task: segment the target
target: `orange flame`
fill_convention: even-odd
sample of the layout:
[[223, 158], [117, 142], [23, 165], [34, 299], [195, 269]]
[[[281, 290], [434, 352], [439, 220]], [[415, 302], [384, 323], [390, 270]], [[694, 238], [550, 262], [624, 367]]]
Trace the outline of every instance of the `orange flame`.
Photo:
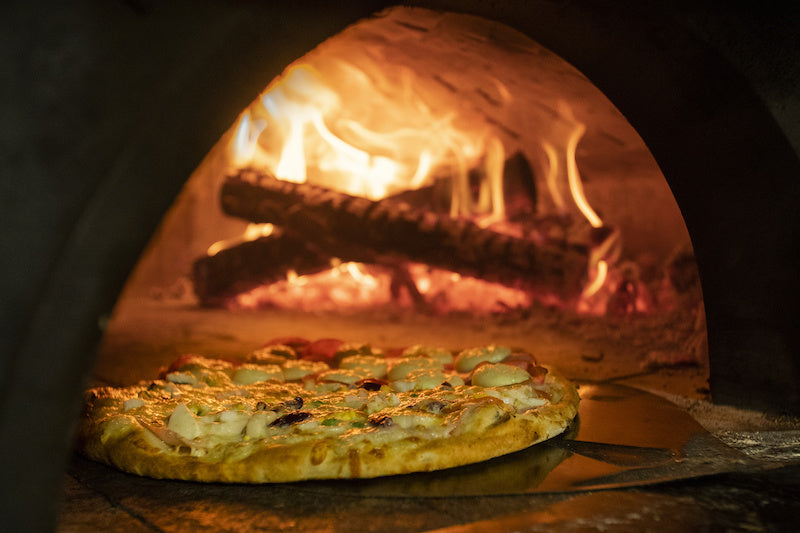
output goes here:
[[[324, 64], [325, 75], [309, 64], [293, 64], [260, 95], [239, 117], [230, 146], [230, 161], [235, 167], [257, 167], [289, 182], [306, 182], [374, 200], [431, 184], [440, 174], [452, 178], [450, 213], [452, 217], [470, 216], [484, 227], [506, 221], [503, 175], [506, 153], [502, 142], [488, 131], [456, 127], [456, 111], [431, 108], [413, 91], [413, 73], [403, 71], [401, 86], [386, 79], [380, 68], [363, 69], [342, 61], [332, 60]], [[586, 129], [565, 102], [560, 103], [549, 137], [540, 143], [549, 164], [545, 181], [556, 209], [565, 214], [570, 208], [569, 198], [593, 229], [604, 225], [586, 198], [576, 160], [577, 146]], [[315, 274], [318, 283], [347, 279], [360, 283], [360, 290], [335, 289], [343, 299], [358, 300], [387, 284], [355, 263], [339, 264], [323, 276]], [[579, 300], [585, 303], [605, 285], [609, 269], [607, 248], [602, 246], [592, 254], [588, 268], [590, 278]], [[268, 289], [286, 295], [302, 285], [307, 291], [309, 276], [290, 275], [283, 288]], [[417, 269], [415, 280], [421, 294], [436, 291], [432, 277]], [[251, 227], [241, 241], [268, 235], [272, 228]], [[475, 189], [470, 181], [470, 170], [483, 165], [482, 180]], [[256, 293], [241, 296], [238, 304], [247, 308], [257, 300]], [[506, 294], [505, 299], [518, 306], [525, 298]], [[437, 275], [439, 287], [454, 273]], [[231, 243], [214, 243], [209, 254]], [[505, 99], [512, 100], [506, 88], [500, 84]]]
[[[458, 181], [466, 182], [468, 170], [485, 154], [487, 141], [493, 154], [498, 149], [484, 132], [463, 130], [454, 126], [454, 113], [436, 113], [408, 90], [392, 95], [384, 94], [377, 83], [365, 72], [345, 63], [335, 63], [335, 79], [325, 81], [317, 70], [306, 64], [294, 65], [268, 87], [256, 102], [240, 116], [231, 145], [231, 160], [236, 167], [253, 166], [266, 169], [282, 180], [297, 182], [307, 182], [375, 200], [400, 191], [417, 188], [432, 183], [436, 169], [455, 170]], [[457, 213], [472, 212], [476, 207], [459, 192], [454, 194]], [[487, 164], [497, 167], [496, 156]], [[367, 109], [364, 102], [372, 102]]]

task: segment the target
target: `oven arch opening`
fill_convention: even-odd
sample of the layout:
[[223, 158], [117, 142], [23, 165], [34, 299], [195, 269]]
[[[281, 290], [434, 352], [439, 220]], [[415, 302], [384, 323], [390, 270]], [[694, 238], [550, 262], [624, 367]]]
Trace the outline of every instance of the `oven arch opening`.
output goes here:
[[[796, 213], [798, 157], [764, 104], [740, 74], [682, 26], [625, 5], [598, 14], [582, 3], [537, 2], [534, 15], [520, 15], [511, 4], [491, 3], [501, 10], [490, 16], [513, 25], [582, 70], [621, 110], [645, 140], [661, 166], [681, 208], [695, 246], [707, 301], [715, 302], [708, 314], [712, 365], [722, 373], [712, 377], [712, 389], [717, 400], [757, 408], [798, 411], [797, 384], [798, 352], [791, 312], [797, 299], [797, 260], [791, 252], [800, 224]], [[13, 505], [4, 516], [25, 526], [52, 520], [52, 504], [61, 473], [49, 467], [28, 468], [59, 449], [62, 464], [68, 450], [65, 441], [77, 409], [76, 400], [100, 333], [96, 321], [110, 311], [130, 270], [186, 176], [227, 125], [223, 118], [213, 133], [192, 126], [190, 111], [175, 104], [175, 94], [132, 80], [139, 93], [135, 108], [109, 106], [121, 124], [108, 127], [116, 135], [139, 114], [142, 101], [159, 101], [176, 112], [182, 127], [197, 134], [174, 140], [172, 147], [159, 148], [147, 140], [150, 131], [169, 129], [162, 117], [149, 116], [126, 147], [126, 157], [117, 158], [114, 145], [108, 154], [88, 165], [66, 165], [57, 176], [48, 172], [31, 177], [46, 183], [67, 180], [86, 187], [76, 200], [78, 213], [40, 260], [48, 265], [49, 283], [33, 286], [24, 295], [25, 322], [9, 334], [2, 408], [2, 464], [9, 481], [30, 497], [26, 506]], [[140, 27], [126, 13], [114, 12], [66, 31], [89, 34], [94, 46], [117, 50], [123, 44], [134, 57]], [[223, 102], [208, 96], [211, 77], [189, 68], [171, 81], [208, 107], [210, 117], [228, 117], [248, 103], [250, 91]], [[383, 6], [370, 2], [352, 7], [353, 12], [328, 17], [329, 28], [340, 27]], [[186, 5], [167, 11], [145, 13], [140, 21], [174, 24]], [[188, 54], [194, 34], [174, 41], [155, 31], [149, 37]], [[678, 94], [681, 111], [718, 110], [695, 116], [689, 135], [673, 105]], [[301, 20], [289, 17], [284, 30], [321, 38], [330, 31], [309, 32]], [[643, 64], [648, 72], [670, 72], [667, 85], [649, 76], [625, 77]], [[221, 19], [244, 24], [212, 9], [195, 14], [202, 24]], [[706, 217], [708, 208], [720, 215], [724, 203], [745, 216]], [[85, 152], [66, 135], [60, 139], [76, 159]], [[248, 13], [247, 23], [257, 20], [270, 24], [267, 10]], [[746, 221], [761, 220], [771, 230], [765, 238]], [[247, 51], [249, 43], [235, 41], [221, 54]], [[19, 434], [35, 436], [27, 450], [18, 449]], [[115, 67], [106, 62], [98, 68], [103, 78], [113, 77]], [[117, 98], [81, 87], [81, 91], [116, 104]], [[696, 85], [696, 77], [717, 79], [712, 89]], [[486, 6], [461, 6], [465, 10], [487, 17]], [[168, 152], [174, 155], [169, 166], [152, 164]], [[656, 34], [680, 36], [653, 42], [648, 38], [655, 28]], [[429, 7], [455, 9], [449, 2], [430, 2]], [[114, 34], [96, 31], [102, 24], [120, 30]], [[743, 288], [744, 300], [729, 290], [731, 284]], [[736, 364], [728, 366], [729, 353], [743, 354]], [[49, 391], [40, 398], [31, 399], [30, 389]], [[686, 65], [669, 58], [700, 57]], [[753, 388], [746, 397], [740, 394], [740, 382]], [[756, 181], [763, 186], [751, 196], [749, 186]], [[25, 209], [37, 209], [34, 197], [25, 202]], [[140, 62], [147, 63], [150, 50], [141, 50]], [[84, 230], [107, 228], [89, 238]], [[704, 161], [702, 168], [691, 168], [690, 161]], [[764, 369], [763, 360], [768, 354], [774, 362]], [[251, 49], [253, 63], [264, 57]], [[143, 175], [152, 176], [151, 185], [140, 181]], [[279, 61], [270, 79], [287, 61]], [[259, 90], [264, 78], [250, 83]], [[699, 187], [710, 178], [713, 187]], [[95, 117], [81, 119], [93, 124]], [[176, 59], [168, 54], [165, 63]]]
[[[678, 289], [666, 272], [688, 256], [683, 249], [690, 241], [670, 190], [644, 144], [616, 108], [575, 69], [522, 34], [488, 19], [422, 9], [391, 8], [342, 30], [293, 63], [250, 104], [194, 172], [138, 266], [110, 324], [96, 376], [110, 383], [137, 381], [131, 369], [157, 368], [182, 351], [204, 350], [236, 358], [268, 339], [287, 335], [352, 338], [393, 347], [425, 341], [455, 347], [488, 339], [528, 347], [576, 379], [601, 379], [642, 372], [641, 367], [695, 365], [701, 368], [684, 387], [691, 393], [707, 386], [704, 318], [693, 264], [685, 263], [689, 286]], [[503, 254], [476, 265], [460, 258], [488, 251], [481, 236], [475, 252], [459, 239], [454, 251], [460, 259], [452, 261], [406, 241], [436, 239], [436, 233], [415, 226], [414, 239], [395, 234], [388, 239], [357, 231], [365, 224], [396, 231], [382, 219], [359, 218], [358, 228], [346, 227], [342, 236], [325, 227], [294, 236], [335, 256], [334, 281], [303, 252], [298, 261], [284, 242], [294, 223], [262, 218], [258, 202], [244, 215], [235, 207], [249, 204], [239, 192], [252, 174], [263, 174], [271, 185], [284, 160], [277, 164], [284, 118], [280, 103], [302, 118], [325, 110], [339, 82], [348, 87], [335, 111], [319, 120], [328, 128], [322, 138], [319, 123], [304, 125], [314, 156], [321, 140], [338, 135], [336, 147], [353, 138], [352, 120], [363, 120], [357, 132], [380, 127], [395, 117], [382, 106], [396, 105], [404, 117], [422, 107], [422, 115], [394, 127], [405, 133], [428, 118], [438, 136], [477, 150], [496, 140], [511, 161], [519, 154], [531, 168], [531, 176], [503, 175], [506, 205], [525, 204], [523, 209], [482, 228], [492, 244], [497, 236], [524, 235], [511, 243], [530, 243], [553, 263], [538, 270], [535, 262], [519, 267]], [[360, 196], [333, 171], [320, 175], [312, 159], [308, 159], [309, 184], [347, 207], [343, 194], [369, 199], [371, 212], [384, 213], [399, 195], [440, 222], [452, 219], [429, 207], [460, 184], [452, 160], [443, 158], [421, 188], [408, 187], [399, 180], [385, 196]], [[362, 216], [347, 210], [295, 202], [295, 194], [313, 199], [306, 184], [289, 175], [271, 198], [291, 213], [335, 226], [337, 219]], [[585, 213], [579, 209], [581, 196], [559, 181], [564, 135], [577, 126], [586, 130], [576, 144]], [[385, 252], [409, 265], [407, 275], [420, 293], [415, 302], [387, 296], [399, 274], [386, 272], [379, 256]], [[464, 274], [479, 271], [477, 279], [424, 288], [453, 274], [421, 271], [416, 263]], [[355, 138], [361, 147], [378, 138], [380, 155], [406, 148], [402, 143], [387, 145], [385, 133]], [[363, 287], [353, 288], [352, 271], [367, 278], [380, 297], [363, 303]], [[357, 107], [364, 98], [346, 99], [355, 90], [375, 90], [381, 106]], [[251, 137], [258, 120], [253, 160], [240, 163], [241, 139]], [[169, 311], [177, 306], [234, 307], [238, 313]], [[475, 315], [475, 340], [463, 339], [462, 312]], [[364, 237], [379, 248], [377, 261], [361, 261]], [[594, 255], [606, 262], [608, 282], [596, 284]], [[458, 212], [460, 220], [484, 221], [487, 213]], [[185, 342], [160, 337], [160, 330], [185, 332]], [[464, 161], [469, 154], [454, 150], [450, 141], [443, 154]], [[482, 171], [487, 155], [478, 153], [470, 173]], [[277, 229], [247, 227], [253, 220], [275, 222]], [[425, 308], [422, 328], [408, 306]], [[600, 354], [608, 355], [602, 365], [585, 364]], [[423, 128], [401, 139], [423, 137], [428, 131]], [[504, 274], [504, 285], [483, 286]], [[533, 194], [513, 180], [529, 180]], [[438, 153], [432, 138], [423, 150]], [[252, 264], [266, 263], [265, 275]], [[360, 175], [350, 166], [346, 178]], [[258, 152], [267, 141], [272, 152]], [[377, 80], [364, 89], [363, 79]], [[375, 113], [377, 124], [364, 121]], [[386, 240], [404, 241], [395, 248]], [[349, 144], [347, 154], [360, 149]]]

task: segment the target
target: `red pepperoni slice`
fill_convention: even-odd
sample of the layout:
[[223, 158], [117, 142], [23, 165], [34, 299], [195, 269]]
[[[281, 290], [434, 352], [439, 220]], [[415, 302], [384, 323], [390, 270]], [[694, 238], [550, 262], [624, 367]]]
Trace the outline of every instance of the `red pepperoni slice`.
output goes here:
[[308, 344], [302, 355], [303, 359], [314, 361], [320, 361], [328, 363], [332, 362], [335, 354], [344, 343], [341, 339], [319, 339]]

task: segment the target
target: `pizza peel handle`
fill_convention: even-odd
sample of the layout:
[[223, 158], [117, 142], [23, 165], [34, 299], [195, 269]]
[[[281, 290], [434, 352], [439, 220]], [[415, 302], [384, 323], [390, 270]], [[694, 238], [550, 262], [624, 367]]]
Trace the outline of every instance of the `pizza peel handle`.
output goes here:
[[306, 482], [296, 487], [315, 492], [347, 492], [364, 496], [398, 496], [447, 497], [583, 491], [638, 486], [752, 468], [753, 464], [737, 450], [728, 447], [710, 434], [688, 414], [667, 400], [644, 391], [616, 384], [583, 384], [579, 389], [581, 400], [579, 416], [563, 435], [521, 451], [478, 464], [438, 471], [347, 482]]
[[682, 460], [682, 455], [679, 451], [668, 448], [661, 448], [634, 446], [582, 441], [558, 437], [547, 441], [547, 445], [579, 455], [617, 466], [628, 467], [652, 467]]

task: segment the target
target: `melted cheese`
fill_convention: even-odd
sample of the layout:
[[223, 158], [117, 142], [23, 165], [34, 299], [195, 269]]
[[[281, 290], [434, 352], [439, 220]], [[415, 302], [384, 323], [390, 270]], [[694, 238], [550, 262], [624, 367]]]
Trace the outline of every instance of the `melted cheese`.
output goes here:
[[480, 363], [486, 362], [493, 363], [498, 363], [510, 355], [510, 349], [505, 347], [491, 345], [484, 347], [479, 347], [463, 350], [458, 356], [455, 363], [455, 368], [460, 372], [470, 372]]
[[423, 369], [427, 370], [434, 369], [443, 369], [444, 365], [440, 360], [426, 357], [406, 357], [400, 359], [394, 363], [388, 373], [389, 379], [393, 381], [403, 380], [412, 371]]
[[451, 365], [454, 360], [452, 353], [447, 349], [439, 347], [432, 347], [424, 345], [414, 345], [404, 350], [402, 354], [403, 357], [428, 357], [439, 361], [444, 365]]
[[339, 368], [346, 369], [352, 369], [357, 370], [369, 377], [380, 378], [385, 377], [388, 366], [385, 358], [371, 355], [354, 355], [342, 359]]
[[[545, 386], [531, 386], [528, 373], [518, 367], [490, 362], [505, 357], [507, 349], [489, 347], [461, 353], [457, 361], [465, 368], [485, 362], [472, 373], [472, 384], [466, 384], [460, 375], [446, 369], [445, 357], [410, 356], [388, 361], [378, 356], [357, 354], [342, 359], [342, 368], [331, 368], [324, 363], [287, 359], [282, 365], [253, 363], [227, 368], [194, 366], [173, 373], [183, 376], [189, 373], [195, 380], [160, 381], [124, 390], [113, 390], [97, 403], [100, 414], [109, 420], [104, 433], [117, 437], [138, 427], [147, 428], [145, 440], [161, 442], [155, 447], [167, 449], [190, 445], [193, 455], [214, 458], [227, 454], [246, 455], [265, 445], [299, 441], [310, 437], [333, 437], [353, 441], [368, 439], [376, 446], [413, 435], [436, 438], [467, 431], [477, 431], [508, 418], [511, 414], [546, 404], [550, 399]], [[361, 380], [379, 375], [390, 362], [389, 384], [374, 390], [357, 387]], [[298, 375], [295, 380], [277, 383], [275, 376]]]
[[499, 387], [521, 383], [530, 379], [530, 374], [525, 370], [516, 366], [499, 363], [484, 365], [476, 368], [472, 374], [472, 383], [479, 386], [486, 387]]
[[177, 405], [168, 419], [167, 428], [172, 431], [185, 438], [190, 440], [196, 438], [201, 435], [200, 427], [193, 414], [183, 402]]
[[240, 366], [233, 374], [232, 379], [233, 383], [241, 385], [248, 385], [257, 382], [272, 380], [284, 381], [284, 377], [282, 369], [279, 365], [271, 364], [263, 365], [248, 364]]

